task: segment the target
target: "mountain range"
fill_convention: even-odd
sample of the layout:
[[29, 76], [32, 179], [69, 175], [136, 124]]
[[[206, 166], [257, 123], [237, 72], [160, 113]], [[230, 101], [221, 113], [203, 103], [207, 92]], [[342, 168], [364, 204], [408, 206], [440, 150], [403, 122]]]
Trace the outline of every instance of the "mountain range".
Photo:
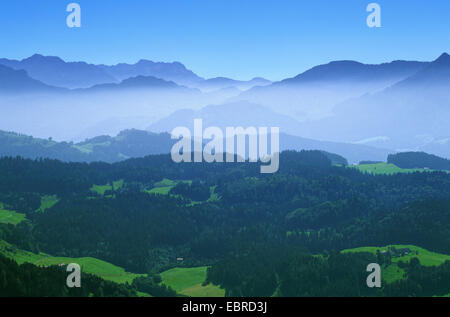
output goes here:
[[[449, 123], [450, 119], [450, 92], [448, 88], [450, 84], [450, 55], [442, 54], [438, 59], [428, 64], [413, 75], [381, 91], [365, 95], [345, 101], [335, 107], [333, 116], [313, 122], [309, 122], [302, 125], [301, 132], [304, 136], [349, 142], [363, 141], [363, 143], [403, 150], [426, 150], [448, 157], [450, 153], [450, 143], [448, 139], [450, 135]], [[325, 125], [328, 131], [322, 130]]]
[[0, 64], [7, 67], [17, 70], [25, 70], [30, 77], [47, 85], [52, 86], [71, 89], [86, 88], [106, 84], [117, 84], [131, 78], [142, 77], [147, 77], [156, 78], [186, 86], [202, 89], [206, 91], [217, 90], [232, 87], [236, 87], [243, 90], [251, 88], [257, 85], [266, 85], [272, 82], [262, 78], [255, 78], [249, 81], [243, 81], [220, 77], [208, 79], [204, 79], [185, 67], [184, 65], [178, 62], [167, 63], [161, 62], [155, 62], [143, 59], [134, 64], [120, 63], [116, 65], [97, 65], [84, 62], [67, 62], [56, 56], [45, 56], [36, 54], [30, 57], [21, 60], [5, 59], [0, 59]]
[[18, 70], [25, 70], [31, 78], [38, 80], [48, 85], [53, 86], [67, 88], [86, 88], [96, 84], [117, 82], [117, 79], [112, 76], [105, 71], [95, 65], [90, 64], [83, 62], [64, 62], [60, 57], [46, 56], [36, 54], [28, 58], [22, 60], [0, 59], [0, 64]]
[[13, 94], [27, 92], [45, 92], [58, 91], [58, 89], [45, 84], [37, 80], [30, 78], [27, 73], [23, 70], [15, 70], [6, 66], [0, 65], [0, 93]]
[[353, 61], [336, 61], [314, 67], [294, 77], [283, 80], [264, 87], [256, 87], [244, 92], [234, 99], [239, 100], [245, 100], [264, 105], [284, 114], [291, 116], [299, 120], [304, 121], [319, 119], [333, 114], [333, 110], [336, 105], [349, 99], [358, 97], [384, 89], [415, 74], [426, 67], [428, 63], [409, 61], [397, 61], [376, 65], [368, 65]]
[[445, 53], [432, 62], [408, 61], [395, 61], [374, 66], [353, 61], [336, 61], [314, 67], [292, 78], [274, 82], [259, 77], [247, 82], [222, 77], [207, 79], [200, 77], [180, 63], [162, 63], [142, 60], [135, 64], [95, 65], [82, 62], [65, 62], [61, 58], [35, 55], [22, 60], [0, 59], [0, 106], [2, 110], [0, 129], [18, 132], [43, 138], [53, 137], [59, 140], [76, 141], [104, 134], [113, 136], [125, 129], [148, 129], [158, 132], [168, 132], [176, 125], [189, 125], [195, 117], [202, 117], [207, 125], [279, 126], [284, 134], [307, 139], [367, 146], [385, 151], [423, 151], [450, 158], [450, 132], [447, 125], [450, 120], [450, 93], [447, 88], [450, 83], [450, 56]]

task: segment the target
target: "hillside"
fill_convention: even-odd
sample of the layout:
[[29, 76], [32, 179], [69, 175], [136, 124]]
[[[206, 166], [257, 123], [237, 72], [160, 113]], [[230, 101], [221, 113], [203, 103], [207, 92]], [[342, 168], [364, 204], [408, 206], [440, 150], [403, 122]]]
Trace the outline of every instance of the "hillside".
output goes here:
[[[169, 155], [159, 155], [130, 159], [116, 163], [68, 163], [52, 160], [33, 161], [19, 158], [0, 158], [0, 198], [5, 214], [15, 210], [26, 218], [16, 222], [0, 221], [0, 240], [4, 240], [2, 253], [22, 263], [27, 261], [44, 266], [78, 260], [93, 274], [121, 283], [133, 280], [132, 287], [155, 296], [176, 296], [174, 290], [189, 296], [326, 296], [441, 296], [450, 292], [445, 282], [450, 273], [449, 262], [435, 262], [437, 254], [450, 254], [449, 202], [450, 178], [449, 173], [398, 173], [390, 175], [374, 175], [334, 164], [327, 154], [319, 151], [288, 151], [280, 153], [280, 171], [272, 175], [260, 175], [258, 164], [173, 163]], [[401, 273], [405, 278], [393, 280], [380, 290], [368, 289], [365, 285], [367, 264], [379, 261], [373, 253], [338, 254], [334, 251], [350, 249], [363, 245], [385, 245], [390, 244], [419, 246], [431, 252], [419, 250], [420, 262], [412, 258], [408, 263], [392, 261], [398, 268], [387, 269], [392, 279]], [[329, 278], [327, 283], [322, 283], [324, 276]], [[431, 284], [427, 280], [438, 281]]]
[[401, 168], [394, 164], [390, 163], [376, 163], [374, 164], [361, 164], [352, 166], [352, 167], [357, 169], [362, 172], [377, 175], [377, 174], [384, 175], [390, 175], [398, 173], [408, 173], [423, 172], [432, 171], [418, 168]]
[[19, 156], [32, 159], [41, 158], [45, 158], [56, 159], [68, 162], [92, 162], [96, 161], [115, 162], [132, 157], [143, 157], [147, 155], [169, 153], [174, 142], [167, 133], [158, 134], [135, 130], [122, 131], [117, 137], [101, 136], [86, 140], [79, 143], [58, 142], [51, 140], [46, 140], [20, 134], [8, 132], [0, 132], [0, 156]]
[[436, 170], [445, 170], [450, 171], [450, 160], [446, 159], [433, 155], [422, 152], [406, 152], [402, 153], [393, 154], [388, 156], [388, 163], [391, 163], [403, 168], [418, 168]]
[[100, 277], [103, 279], [118, 283], [124, 283], [126, 282], [131, 283], [133, 279], [143, 275], [125, 272], [124, 269], [106, 262], [93, 258], [80, 258], [58, 257], [54, 257], [43, 253], [35, 254], [31, 252], [22, 250], [4, 241], [0, 240], [0, 254], [14, 260], [19, 264], [30, 263], [40, 267], [44, 267], [62, 265], [66, 265], [72, 263], [76, 263], [80, 265], [83, 272], [95, 275]]
[[428, 267], [436, 267], [441, 265], [450, 260], [450, 255], [435, 253], [413, 245], [390, 245], [392, 246], [378, 247], [362, 247], [340, 251], [343, 253], [357, 253], [368, 252], [375, 255], [380, 253], [384, 255], [388, 253], [391, 257], [391, 260], [382, 267], [382, 278], [385, 283], [390, 283], [407, 279], [406, 273], [401, 264], [399, 266], [399, 262], [410, 263], [413, 258], [418, 259], [421, 265]]
[[191, 297], [224, 297], [225, 291], [216, 286], [211, 284], [203, 285], [207, 277], [207, 267], [197, 267], [193, 268], [175, 268], [161, 273], [162, 283], [172, 288], [180, 294]]
[[[10, 132], [0, 132], [0, 156], [19, 156], [32, 159], [41, 158], [47, 158], [56, 159], [68, 162], [93, 162], [97, 161], [116, 162], [131, 158], [135, 158], [158, 154], [168, 154], [176, 140], [172, 140], [169, 133], [156, 133], [139, 130], [124, 130], [114, 137], [108, 136], [98, 136], [78, 143], [58, 142], [51, 140], [47, 140]], [[369, 159], [385, 159], [391, 151], [359, 145], [318, 141], [282, 134], [280, 138], [280, 150], [320, 150], [338, 155], [334, 160], [342, 165], [346, 160], [353, 162]], [[193, 123], [188, 121], [191, 117], [195, 117], [195, 112], [185, 111], [175, 115], [166, 121], [151, 127], [155, 131], [163, 131], [176, 124], [186, 124], [188, 128]], [[211, 121], [205, 123], [219, 124], [214, 118], [220, 118], [220, 112], [210, 117]], [[246, 123], [242, 121], [232, 122], [227, 123]], [[192, 115], [183, 114], [188, 112]]]

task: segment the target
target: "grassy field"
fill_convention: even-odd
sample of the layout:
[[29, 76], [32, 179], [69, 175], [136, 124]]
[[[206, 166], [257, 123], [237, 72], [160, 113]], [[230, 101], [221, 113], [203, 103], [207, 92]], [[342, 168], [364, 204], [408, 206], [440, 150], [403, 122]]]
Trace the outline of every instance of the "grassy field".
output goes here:
[[26, 215], [21, 213], [17, 213], [17, 212], [4, 209], [4, 205], [0, 202], [0, 223], [17, 225], [18, 224], [26, 219]]
[[212, 202], [220, 200], [220, 196], [215, 192], [217, 186], [214, 186], [210, 187], [210, 198], [206, 201], [211, 202]]
[[193, 268], [175, 268], [161, 273], [163, 284], [169, 286], [182, 295], [193, 297], [224, 297], [225, 291], [218, 287], [211, 284], [205, 286], [201, 286], [206, 279], [206, 274], [207, 267], [195, 267]]
[[[393, 245], [389, 247], [394, 247], [398, 249], [403, 248], [409, 248], [412, 252], [408, 255], [397, 257], [392, 257], [392, 264], [382, 269], [382, 277], [388, 284], [396, 280], [404, 278], [405, 271], [396, 265], [399, 261], [408, 262], [413, 258], [417, 257], [423, 266], [438, 266], [442, 264], [446, 261], [450, 261], [450, 255], [441, 254], [429, 251], [425, 249], [412, 245]], [[376, 255], [378, 249], [381, 253], [381, 251], [388, 251], [389, 245], [384, 247], [363, 247], [345, 250], [341, 251], [344, 253], [353, 252], [368, 252]]]
[[157, 187], [173, 187], [177, 185], [179, 183], [175, 181], [165, 178], [162, 181], [158, 182], [157, 181], [154, 185], [155, 189]]
[[169, 186], [165, 187], [155, 187], [150, 190], [146, 190], [147, 193], [151, 194], [168, 195], [170, 191], [173, 187], [174, 186]]
[[56, 204], [59, 200], [57, 196], [55, 195], [51, 195], [53, 196], [43, 196], [41, 199], [41, 205], [39, 211], [44, 212], [45, 212], [45, 210], [50, 208]]
[[429, 251], [425, 249], [412, 245], [391, 245], [393, 246], [377, 247], [364, 247], [346, 250], [342, 251], [343, 253], [348, 252], [367, 252], [371, 253], [376, 254], [377, 250], [383, 251], [387, 251], [388, 247], [403, 248], [409, 248], [412, 252], [408, 255], [402, 257], [398, 257], [392, 258], [392, 262], [397, 262], [401, 261], [405, 262], [409, 262], [413, 257], [417, 257], [423, 266], [438, 266], [444, 263], [445, 261], [450, 260], [450, 255], [441, 254]]
[[406, 272], [395, 263], [392, 263], [392, 264], [382, 269], [382, 279], [387, 283], [391, 283], [397, 280], [403, 279], [405, 278], [405, 274]]
[[93, 151], [95, 146], [104, 147], [111, 145], [111, 142], [107, 141], [108, 142], [98, 143], [91, 143], [83, 145], [74, 145], [73, 147], [86, 154], [91, 154]]
[[[78, 258], [62, 257], [54, 257], [43, 253], [37, 254], [22, 250], [0, 239], [0, 254], [15, 260], [18, 264], [29, 263], [39, 266], [66, 265], [70, 263], [75, 263], [79, 264], [84, 272], [99, 276], [104, 279], [118, 283], [131, 283], [133, 279], [140, 276], [144, 276], [144, 274], [136, 274], [127, 272], [122, 268], [101, 260], [89, 257]], [[186, 296], [195, 297], [224, 297], [225, 291], [211, 284], [202, 287], [202, 284], [206, 279], [206, 273], [207, 267], [197, 267], [193, 268], [175, 268], [161, 273], [162, 283], [173, 288], [178, 293]], [[138, 292], [138, 296], [149, 297], [147, 293]]]
[[[145, 190], [146, 193], [153, 194], [168, 195], [171, 189], [176, 186], [179, 182], [179, 181], [176, 181], [168, 179], [163, 179], [162, 181], [155, 183], [153, 188], [149, 190]], [[215, 192], [216, 186], [211, 186], [210, 189], [210, 196], [207, 200], [207, 202], [212, 202], [217, 201], [220, 199], [219, 195]], [[205, 202], [199, 201], [192, 201], [191, 203], [186, 206], [192, 206], [204, 203]], [[190, 180], [183, 180], [185, 181], [181, 181], [190, 184], [193, 182]], [[173, 195], [176, 196], [178, 195]]]
[[80, 258], [58, 257], [54, 257], [43, 253], [37, 254], [19, 249], [4, 241], [0, 240], [0, 254], [13, 259], [19, 264], [26, 263], [31, 263], [38, 266], [48, 266], [73, 263], [79, 264], [84, 272], [99, 276], [104, 279], [118, 283], [132, 282], [135, 277], [142, 276], [142, 274], [135, 274], [126, 272], [123, 268], [119, 267], [107, 262], [97, 259], [88, 257]]
[[122, 180], [117, 180], [119, 181], [114, 181], [112, 185], [114, 186], [111, 186], [111, 184], [101, 185], [93, 185], [93, 188], [92, 186], [91, 191], [98, 193], [98, 194], [103, 196], [104, 195], [106, 191], [114, 189], [115, 190], [122, 188], [124, 184], [124, 181]]
[[147, 193], [152, 194], [168, 195], [171, 189], [177, 185], [177, 182], [169, 179], [164, 178], [162, 181], [155, 183], [153, 188], [149, 190], [145, 190]]
[[364, 173], [377, 174], [386, 174], [388, 175], [400, 173], [405, 173], [422, 172], [427, 171], [429, 170], [419, 169], [404, 169], [400, 168], [393, 164], [383, 163], [379, 163], [375, 164], [365, 164], [352, 166], [352, 168], [356, 168], [362, 172]]

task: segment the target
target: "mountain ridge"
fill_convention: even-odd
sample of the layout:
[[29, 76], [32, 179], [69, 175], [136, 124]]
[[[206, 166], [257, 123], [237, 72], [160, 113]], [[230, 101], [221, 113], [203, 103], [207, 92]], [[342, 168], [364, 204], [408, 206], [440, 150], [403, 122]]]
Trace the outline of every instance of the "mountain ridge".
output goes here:
[[[122, 130], [117, 136], [105, 135], [94, 137], [78, 143], [68, 142], [57, 142], [50, 139], [41, 139], [13, 132], [0, 131], [0, 156], [19, 156], [32, 159], [45, 158], [56, 159], [68, 162], [92, 162], [101, 161], [111, 163], [120, 161], [130, 158], [144, 157], [149, 155], [168, 154], [177, 140], [172, 139], [170, 134], [166, 132], [158, 133], [134, 129]], [[363, 145], [348, 144], [313, 140], [289, 135], [282, 133], [280, 137], [280, 151], [291, 150], [317, 150], [339, 155], [345, 158], [352, 163], [370, 159], [379, 160], [386, 160], [388, 155], [396, 152], [388, 150], [373, 148]]]

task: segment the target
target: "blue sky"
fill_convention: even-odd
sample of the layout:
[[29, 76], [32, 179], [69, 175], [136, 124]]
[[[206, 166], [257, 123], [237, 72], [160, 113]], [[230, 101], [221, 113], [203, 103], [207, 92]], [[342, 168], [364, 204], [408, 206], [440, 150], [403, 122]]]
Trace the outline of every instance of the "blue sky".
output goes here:
[[[249, 79], [256, 76], [263, 76], [275, 80], [293, 76], [313, 66], [333, 60], [352, 59], [369, 63], [378, 63], [397, 59], [432, 60], [445, 51], [450, 52], [450, 0], [292, 0], [73, 0], [14, 0], [0, 3], [0, 56], [10, 58], [24, 58], [36, 53], [47, 55], [57, 55], [68, 61], [84, 60], [93, 63], [113, 64], [120, 62], [135, 62], [142, 58], [158, 61], [179, 61], [200, 75], [206, 77], [225, 76], [240, 79]], [[71, 2], [80, 3], [82, 10], [82, 28], [70, 30], [66, 25], [66, 6]], [[366, 24], [366, 6], [372, 2], [380, 3], [382, 10], [382, 28], [368, 28]]]

